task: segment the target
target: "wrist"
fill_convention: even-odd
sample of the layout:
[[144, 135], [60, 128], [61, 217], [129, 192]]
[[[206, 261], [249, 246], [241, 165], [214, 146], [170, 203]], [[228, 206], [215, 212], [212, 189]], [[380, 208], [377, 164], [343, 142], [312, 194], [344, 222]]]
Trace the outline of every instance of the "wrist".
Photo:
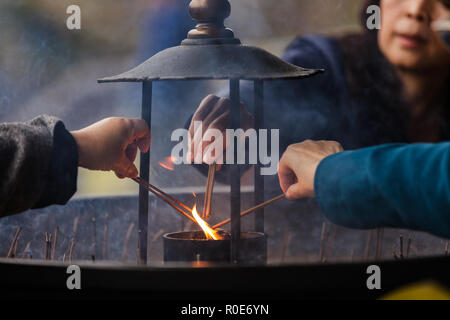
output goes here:
[[81, 167], [87, 168], [86, 157], [86, 151], [87, 147], [86, 145], [86, 141], [83, 134], [80, 129], [77, 131], [72, 131], [70, 132], [74, 139], [76, 143], [78, 150], [78, 166]]

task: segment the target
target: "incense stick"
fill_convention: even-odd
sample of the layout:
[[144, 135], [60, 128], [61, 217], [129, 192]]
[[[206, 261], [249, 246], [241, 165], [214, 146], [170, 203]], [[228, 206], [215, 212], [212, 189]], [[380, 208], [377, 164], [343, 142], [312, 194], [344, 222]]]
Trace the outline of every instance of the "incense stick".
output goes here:
[[322, 224], [321, 235], [320, 240], [319, 257], [319, 262], [321, 263], [323, 262], [324, 254], [324, 253], [325, 235], [327, 226], [327, 222], [325, 220]]
[[[132, 178], [132, 180], [136, 182], [140, 185], [147, 189], [148, 191], [152, 193], [160, 199], [167, 203], [169, 206], [173, 207], [176, 211], [189, 219], [195, 223], [197, 223], [195, 219], [183, 210], [176, 205], [178, 205], [182, 206], [184, 208], [190, 212], [191, 212], [191, 208], [190, 208], [184, 204], [167, 194], [163, 192], [163, 191], [152, 185], [140, 178]], [[174, 203], [170, 202], [173, 201]]]
[[283, 262], [285, 261], [286, 254], [291, 241], [291, 233], [289, 230], [285, 230], [284, 236], [283, 239], [283, 244], [281, 252], [281, 256], [280, 261]]
[[155, 186], [140, 178], [132, 178], [132, 180], [136, 182], [157, 196], [162, 199], [164, 197], [163, 196], [174, 202], [176, 204], [180, 206], [186, 210], [191, 211], [191, 208], [180, 201], [171, 196]]
[[209, 166], [208, 175], [205, 194], [203, 210], [202, 218], [207, 220], [210, 216], [211, 210], [211, 201], [214, 184], [216, 168], [216, 164], [214, 163], [210, 165]]
[[72, 239], [69, 252], [69, 258], [71, 262], [73, 259], [75, 244], [76, 244], [75, 239], [78, 225], [79, 219], [78, 215], [77, 217], [74, 218], [74, 223], [73, 230]]
[[107, 241], [108, 229], [108, 225], [109, 213], [107, 213], [105, 219], [104, 225], [103, 242], [103, 249], [102, 256], [103, 260], [107, 260]]
[[128, 243], [131, 236], [132, 231], [134, 227], [134, 223], [131, 223], [127, 231], [126, 235], [122, 252], [121, 258], [121, 262], [124, 262], [126, 258], [127, 250]]
[[93, 261], [97, 260], [96, 259], [96, 250], [97, 246], [96, 239], [96, 220], [93, 216], [91, 220], [93, 224], [93, 249], [92, 256], [91, 256]]
[[368, 233], [366, 244], [364, 256], [364, 260], [367, 261], [369, 258], [370, 251], [371, 245], [372, 240], [373, 230], [370, 230]]
[[384, 232], [384, 230], [385, 229], [381, 228], [377, 230], [377, 241], [376, 245], [375, 260], [377, 260], [381, 257], [382, 251], [382, 244]]
[[7, 256], [7, 258], [9, 258], [11, 257], [16, 243], [19, 236], [21, 232], [22, 228], [19, 226], [16, 231], [15, 235], [9, 249]]
[[51, 260], [51, 244], [52, 234], [50, 234], [47, 232], [45, 232], [45, 239], [46, 243], [45, 248], [45, 260]]
[[399, 252], [400, 259], [403, 259], [404, 255], [403, 257], [403, 234], [400, 234], [399, 238], [400, 248], [400, 254]]
[[153, 237], [149, 244], [148, 249], [148, 256], [150, 257], [153, 247], [154, 242], [162, 235], [163, 235], [164, 231], [164, 229], [160, 229]]
[[60, 227], [56, 226], [55, 231], [53, 246], [52, 254], [51, 258], [52, 260], [56, 260], [56, 251], [57, 241], [59, 232], [59, 228]]
[[[283, 194], [264, 202], [254, 207], [248, 209], [242, 212], [241, 212], [240, 216], [242, 217], [249, 214], [254, 212], [261, 208], [265, 207], [271, 204], [284, 198], [285, 198], [285, 195]], [[212, 227], [214, 229], [216, 229], [225, 225], [231, 222], [231, 219], [229, 218], [219, 223]]]
[[26, 246], [23, 252], [21, 257], [22, 259], [25, 258], [28, 252], [31, 245], [31, 242], [28, 242], [26, 245]]

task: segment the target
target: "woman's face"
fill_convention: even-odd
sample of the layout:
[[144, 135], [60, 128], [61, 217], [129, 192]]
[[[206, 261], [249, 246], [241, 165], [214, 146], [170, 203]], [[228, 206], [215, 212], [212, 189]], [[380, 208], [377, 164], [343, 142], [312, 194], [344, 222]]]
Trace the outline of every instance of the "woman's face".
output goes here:
[[440, 0], [381, 0], [381, 28], [378, 34], [378, 41], [380, 48], [383, 53], [392, 64], [398, 67], [414, 71], [422, 71], [439, 68], [446, 67], [450, 64], [450, 51], [439, 37], [438, 34], [431, 29], [431, 23], [438, 19], [449, 16], [450, 12]]

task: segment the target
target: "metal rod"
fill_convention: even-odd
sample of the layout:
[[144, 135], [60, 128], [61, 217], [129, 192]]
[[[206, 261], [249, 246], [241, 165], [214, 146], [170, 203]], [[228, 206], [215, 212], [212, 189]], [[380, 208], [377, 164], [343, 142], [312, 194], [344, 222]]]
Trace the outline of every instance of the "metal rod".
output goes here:
[[[139, 241], [141, 247], [139, 251], [141, 255], [140, 260], [143, 264], [147, 264], [147, 256], [148, 234], [149, 196], [147, 189], [146, 190], [142, 185], [139, 190], [139, 205], [138, 228], [140, 238]], [[142, 119], [145, 120], [151, 131], [152, 91], [152, 82], [150, 81], [143, 82], [142, 99]], [[140, 175], [144, 180], [149, 181], [150, 173], [150, 150], [149, 152], [140, 154]]]
[[[234, 145], [234, 163], [231, 167], [230, 172], [230, 186], [231, 190], [230, 195], [230, 208], [231, 212], [230, 216], [231, 222], [231, 263], [239, 263], [239, 244], [241, 236], [240, 203], [240, 169], [237, 163], [237, 139], [233, 138], [234, 140], [233, 147]], [[230, 119], [230, 128], [237, 129], [241, 127], [240, 114], [240, 84], [238, 79], [230, 79], [230, 98], [231, 102]]]
[[[248, 209], [240, 213], [241, 218], [242, 217], [249, 214], [254, 212], [271, 204], [284, 198], [285, 198], [285, 195], [283, 194], [271, 199], [266, 201], [254, 207]], [[215, 229], [219, 228], [231, 222], [231, 219], [227, 219], [213, 226], [212, 228]]]
[[[264, 82], [261, 80], [255, 80], [254, 83], [254, 117], [255, 129], [257, 133], [258, 131], [264, 127], [264, 106], [263, 102], [264, 90]], [[258, 161], [254, 168], [254, 201], [255, 205], [264, 202], [264, 177], [261, 173], [262, 164]], [[264, 209], [262, 208], [256, 212], [255, 219], [255, 231], [259, 232], [264, 233]], [[259, 155], [259, 144], [258, 142], [257, 151], [257, 155]]]

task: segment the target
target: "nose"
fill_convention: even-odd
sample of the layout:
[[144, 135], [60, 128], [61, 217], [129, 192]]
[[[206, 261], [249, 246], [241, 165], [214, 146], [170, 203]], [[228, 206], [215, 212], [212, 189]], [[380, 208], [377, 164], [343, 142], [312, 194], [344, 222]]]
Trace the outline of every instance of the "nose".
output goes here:
[[421, 22], [429, 23], [431, 20], [431, 12], [432, 2], [436, 0], [410, 0], [408, 1], [409, 3], [407, 9], [407, 15], [409, 18], [414, 19]]

